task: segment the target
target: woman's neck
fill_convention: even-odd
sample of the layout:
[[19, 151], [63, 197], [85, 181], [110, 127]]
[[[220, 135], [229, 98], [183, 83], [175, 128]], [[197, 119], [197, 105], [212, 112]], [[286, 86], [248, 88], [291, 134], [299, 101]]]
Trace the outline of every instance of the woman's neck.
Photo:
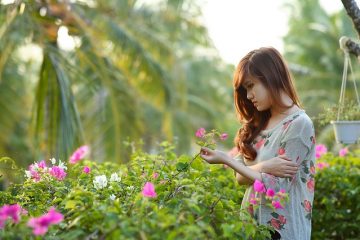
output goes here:
[[280, 118], [280, 119], [297, 111], [300, 109], [292, 100], [288, 95], [282, 92], [280, 95], [281, 101], [282, 102], [287, 106], [290, 106], [290, 108], [281, 108], [277, 106], [274, 106], [270, 108], [271, 116], [271, 118], [278, 119], [276, 118]]

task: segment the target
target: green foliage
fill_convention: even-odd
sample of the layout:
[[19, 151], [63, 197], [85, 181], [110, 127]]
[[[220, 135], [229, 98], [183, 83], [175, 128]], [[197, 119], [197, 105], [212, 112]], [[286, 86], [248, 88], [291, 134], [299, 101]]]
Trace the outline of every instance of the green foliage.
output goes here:
[[[347, 103], [345, 103], [342, 107], [341, 105], [339, 120], [342, 121], [342, 120], [349, 121], [360, 121], [360, 108], [359, 104], [355, 101], [351, 101]], [[333, 105], [333, 106], [326, 108], [324, 112], [319, 115], [318, 119], [320, 124], [324, 125], [329, 123], [329, 122], [333, 120], [337, 120], [337, 116], [339, 109], [340, 105]]]
[[356, 153], [350, 153], [344, 157], [337, 157], [331, 154], [323, 155], [318, 161], [324, 161], [330, 164], [330, 167], [318, 171], [316, 175], [316, 187], [312, 222], [312, 227], [313, 231], [312, 235], [313, 239], [334, 239], [338, 240], [347, 239], [358, 239], [360, 232], [359, 226], [360, 218], [360, 204], [359, 200], [360, 192], [360, 150]]
[[[4, 117], [0, 118], [0, 151], [3, 156], [11, 156], [24, 166], [30, 163], [31, 159], [37, 159], [54, 157], [64, 159], [80, 144], [87, 144], [99, 150], [91, 156], [98, 161], [111, 161], [128, 162], [130, 153], [122, 142], [140, 138], [144, 138], [144, 149], [149, 150], [155, 147], [158, 139], [173, 141], [177, 140], [177, 151], [184, 152], [189, 151], [191, 146], [191, 135], [194, 127], [199, 125], [222, 128], [228, 124], [224, 119], [233, 118], [232, 112], [231, 81], [222, 81], [230, 78], [234, 67], [224, 63], [217, 54], [205, 28], [201, 22], [201, 13], [198, 1], [185, 0], [179, 1], [160, 0], [155, 2], [130, 0], [106, 1], [99, 0], [53, 1], [20, 0], [7, 4], [0, 0], [0, 108]], [[66, 49], [62, 46], [66, 43], [75, 43], [74, 48]], [[67, 42], [63, 40], [64, 32], [68, 32]]]
[[[270, 228], [266, 226], [258, 226], [254, 219], [247, 213], [240, 210], [240, 206], [245, 188], [237, 185], [232, 170], [220, 166], [206, 164], [198, 155], [194, 157], [186, 155], [177, 156], [174, 152], [174, 147], [166, 142], [162, 142], [159, 154], [150, 154], [140, 151], [133, 152], [130, 163], [121, 165], [107, 162], [99, 164], [88, 160], [82, 161], [75, 165], [68, 165], [66, 180], [60, 181], [53, 178], [47, 178], [38, 182], [27, 179], [21, 184], [13, 184], [7, 190], [0, 193], [0, 205], [18, 203], [29, 212], [28, 216], [23, 215], [19, 224], [14, 224], [8, 220], [4, 230], [0, 231], [0, 239], [14, 239], [18, 238], [35, 239], [26, 223], [31, 216], [38, 216], [44, 213], [53, 205], [64, 215], [64, 220], [61, 224], [51, 226], [45, 236], [48, 239], [177, 239], [250, 239], [266, 239], [269, 235]], [[143, 187], [146, 182], [153, 182], [158, 197], [154, 198], [146, 198], [141, 193]], [[99, 175], [107, 175], [108, 185], [102, 189], [94, 188], [93, 179]], [[116, 172], [121, 178], [120, 182], [109, 181], [109, 176]], [[91, 171], [88, 175], [82, 171], [85, 165], [90, 167]], [[115, 196], [114, 200], [110, 199], [111, 194]]]

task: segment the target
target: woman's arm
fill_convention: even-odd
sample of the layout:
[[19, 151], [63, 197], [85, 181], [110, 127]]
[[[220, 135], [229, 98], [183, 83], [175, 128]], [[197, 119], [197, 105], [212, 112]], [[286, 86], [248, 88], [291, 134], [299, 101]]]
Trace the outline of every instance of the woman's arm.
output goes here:
[[[296, 173], [298, 169], [299, 165], [294, 162], [289, 158], [285, 155], [280, 155], [271, 159], [262, 161], [254, 165], [248, 166], [250, 168], [261, 173], [267, 173], [273, 175], [277, 177], [291, 177], [296, 174]], [[252, 180], [245, 177], [238, 173], [236, 173], [236, 178], [237, 182], [241, 185], [249, 185], [254, 184]]]
[[214, 164], [225, 164], [232, 168], [236, 173], [236, 178], [239, 184], [252, 184], [256, 179], [261, 180], [262, 177], [261, 174], [263, 172], [271, 174], [275, 176], [284, 177], [290, 177], [296, 174], [298, 168], [297, 164], [293, 162], [288, 158], [284, 155], [279, 156], [256, 164], [251, 166], [246, 166], [242, 163], [233, 159], [225, 153], [217, 150], [212, 150], [206, 147], [202, 147], [200, 156], [209, 163]]
[[204, 147], [202, 147], [201, 150], [200, 156], [209, 163], [214, 164], [225, 164], [227, 165], [243, 176], [253, 181], [255, 181], [255, 179], [261, 180], [261, 176], [260, 172], [256, 171], [233, 159], [225, 153], [220, 151], [214, 150]]

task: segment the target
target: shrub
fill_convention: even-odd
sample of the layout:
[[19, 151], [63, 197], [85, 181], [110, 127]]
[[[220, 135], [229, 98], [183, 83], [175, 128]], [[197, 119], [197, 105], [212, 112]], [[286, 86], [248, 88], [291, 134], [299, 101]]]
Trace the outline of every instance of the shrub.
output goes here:
[[[17, 203], [28, 212], [21, 215], [20, 223], [15, 223], [8, 219], [5, 223], [4, 229], [0, 231], [0, 239], [35, 239], [32, 230], [26, 225], [31, 217], [37, 217], [47, 213], [52, 206], [63, 215], [64, 219], [60, 221], [60, 216], [47, 230], [45, 239], [165, 239], [247, 239], [251, 237], [255, 239], [266, 239], [269, 235], [269, 226], [258, 226], [248, 213], [243, 212], [240, 219], [240, 204], [245, 189], [237, 185], [233, 175], [233, 171], [220, 166], [209, 165], [197, 156], [193, 158], [187, 155], [177, 156], [174, 152], [174, 146], [164, 141], [160, 145], [161, 151], [157, 154], [148, 154], [141, 151], [135, 151], [132, 156], [132, 160], [126, 165], [119, 165], [107, 162], [97, 163], [87, 160], [77, 160], [75, 164], [67, 164], [66, 177], [57, 166], [57, 173], [49, 174], [47, 168], [40, 169], [40, 177], [32, 178], [32, 171], [27, 172], [28, 178], [23, 183], [10, 185], [8, 189], [0, 193], [0, 206]], [[146, 183], [149, 187], [145, 195], [141, 194]], [[155, 186], [156, 198], [151, 189], [152, 184]], [[106, 177], [95, 178], [102, 175]], [[34, 169], [39, 169], [37, 164]]]
[[320, 162], [325, 161], [330, 166], [317, 171], [316, 177], [316, 181], [312, 228], [312, 239], [335, 239], [339, 240], [346, 239], [358, 239], [360, 234], [360, 204], [359, 200], [360, 192], [360, 158], [359, 153], [349, 153], [342, 157], [337, 157], [330, 153], [324, 155], [316, 161]]

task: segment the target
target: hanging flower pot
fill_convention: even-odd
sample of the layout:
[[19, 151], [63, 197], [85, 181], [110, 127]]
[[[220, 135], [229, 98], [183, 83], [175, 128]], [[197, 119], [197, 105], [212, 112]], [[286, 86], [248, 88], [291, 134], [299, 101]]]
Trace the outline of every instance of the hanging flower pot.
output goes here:
[[336, 142], [344, 144], [352, 144], [358, 142], [360, 138], [360, 120], [358, 121], [331, 121], [331, 124], [333, 124]]
[[[335, 138], [338, 143], [348, 144], [352, 144], [358, 142], [360, 135], [360, 101], [355, 79], [353, 75], [353, 69], [352, 71], [351, 61], [348, 49], [346, 46], [346, 42], [350, 39], [346, 37], [341, 37], [339, 41], [340, 47], [344, 52], [345, 57], [344, 62], [344, 67], [340, 94], [340, 98], [338, 106], [332, 109], [333, 114], [337, 109], [337, 112], [336, 120], [329, 121], [333, 125], [335, 134]], [[345, 102], [346, 83], [347, 77], [347, 71], [349, 67], [350, 69], [351, 77], [354, 85], [354, 89], [356, 94], [356, 101], [351, 100], [349, 104]]]

